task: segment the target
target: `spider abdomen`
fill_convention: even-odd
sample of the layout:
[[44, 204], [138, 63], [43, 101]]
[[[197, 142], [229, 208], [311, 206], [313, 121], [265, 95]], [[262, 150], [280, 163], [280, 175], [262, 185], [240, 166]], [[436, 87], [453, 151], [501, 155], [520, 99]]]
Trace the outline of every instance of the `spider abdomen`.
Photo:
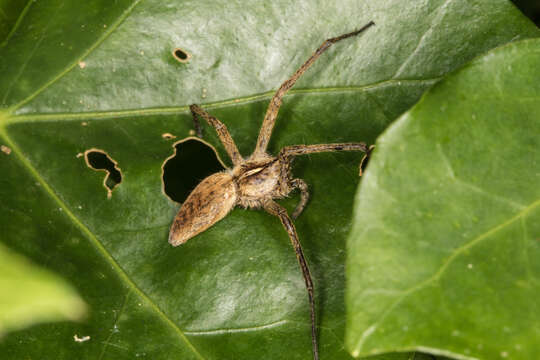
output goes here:
[[175, 246], [180, 245], [199, 233], [204, 231], [227, 215], [235, 205], [237, 200], [237, 192], [232, 175], [226, 172], [220, 172], [209, 176], [203, 180], [197, 186], [190, 194], [186, 200], [182, 205], [171, 226], [169, 236], [169, 243]]

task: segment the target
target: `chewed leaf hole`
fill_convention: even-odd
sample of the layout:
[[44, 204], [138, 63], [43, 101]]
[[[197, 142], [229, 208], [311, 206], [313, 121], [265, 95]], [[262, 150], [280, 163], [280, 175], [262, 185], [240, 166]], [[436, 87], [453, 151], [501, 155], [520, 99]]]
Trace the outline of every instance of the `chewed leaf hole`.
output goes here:
[[122, 180], [122, 176], [120, 168], [118, 166], [117, 162], [112, 159], [105, 151], [98, 149], [90, 149], [84, 152], [84, 156], [88, 167], [96, 171], [102, 171], [106, 172], [103, 184], [107, 191], [107, 196], [109, 199], [112, 195], [112, 191], [120, 184]]
[[180, 62], [185, 63], [186, 63], [190, 60], [191, 56], [188, 52], [180, 48], [175, 48], [172, 53], [175, 59]]
[[173, 154], [164, 161], [162, 168], [162, 176], [163, 190], [164, 194], [174, 201], [180, 203], [184, 201], [201, 180], [212, 174], [223, 170], [224, 166], [215, 149], [212, 145], [194, 137], [189, 137], [173, 144], [174, 150]]

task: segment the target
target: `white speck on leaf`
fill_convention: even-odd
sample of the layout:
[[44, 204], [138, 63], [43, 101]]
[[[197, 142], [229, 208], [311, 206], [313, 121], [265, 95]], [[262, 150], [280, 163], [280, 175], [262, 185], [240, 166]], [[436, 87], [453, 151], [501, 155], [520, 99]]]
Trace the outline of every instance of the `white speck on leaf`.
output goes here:
[[7, 155], [8, 155], [11, 153], [12, 149], [4, 145], [1, 145], [0, 148], [1, 151]]
[[176, 136], [169, 133], [164, 133], [160, 136], [162, 136], [162, 138], [167, 140], [176, 138]]
[[90, 340], [90, 336], [86, 336], [78, 337], [78, 336], [76, 333], [73, 337], [75, 342], [80, 342], [78, 343], [84, 342]]

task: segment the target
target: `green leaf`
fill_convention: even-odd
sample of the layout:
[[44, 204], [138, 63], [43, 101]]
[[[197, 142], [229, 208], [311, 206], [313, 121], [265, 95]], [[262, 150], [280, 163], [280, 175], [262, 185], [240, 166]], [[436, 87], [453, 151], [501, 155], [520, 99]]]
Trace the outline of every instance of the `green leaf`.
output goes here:
[[30, 264], [27, 260], [9, 250], [0, 244], [0, 337], [9, 331], [21, 329], [34, 324], [43, 322], [80, 319], [85, 312], [85, 304], [73, 290], [70, 286], [66, 284], [63, 280], [47, 271]]
[[348, 240], [347, 270], [347, 347], [356, 356], [392, 351], [422, 350], [463, 359], [536, 359], [540, 351], [540, 242], [540, 162], [540, 40], [527, 40], [498, 48], [473, 61], [432, 88], [421, 101], [397, 121], [381, 136], [356, 200], [353, 230]]
[[[211, 229], [176, 249], [167, 244], [168, 228], [179, 206], [162, 193], [161, 174], [163, 161], [173, 153], [172, 143], [161, 136], [169, 132], [182, 140], [193, 127], [186, 105], [199, 102], [227, 125], [244, 156], [251, 153], [270, 95], [327, 38], [355, 29], [374, 19], [377, 25], [361, 36], [337, 44], [321, 57], [286, 98], [269, 148], [274, 154], [282, 145], [354, 141], [372, 142], [391, 121], [417, 101], [421, 94], [448, 72], [487, 49], [518, 39], [539, 36], [539, 30], [506, 1], [430, 1], [419, 6], [401, 1], [347, 1], [314, 3], [310, 1], [187, 1], [168, 3], [156, 0], [71, 2], [46, 0], [28, 3], [0, 48], [0, 143], [12, 149], [11, 155], [1, 154], [0, 223], [10, 246], [70, 280], [92, 309], [88, 322], [40, 326], [6, 337], [0, 349], [11, 357], [98, 358], [130, 359], [143, 356], [154, 359], [236, 359], [273, 358], [304, 359], [312, 357], [307, 293], [290, 243], [278, 220], [262, 212], [237, 209]], [[361, 154], [320, 154], [298, 159], [293, 173], [309, 182], [312, 198], [296, 225], [315, 279], [321, 359], [350, 359], [344, 347], [344, 252]], [[105, 151], [122, 171], [122, 181], [107, 199], [103, 173], [88, 169], [82, 154], [93, 147]], [[193, 55], [188, 63], [179, 63], [170, 53], [178, 46]], [[186, 163], [177, 181], [189, 183], [197, 176]], [[206, 139], [223, 151], [211, 129], [206, 129]], [[92, 336], [90, 342], [73, 342], [73, 334]], [[296, 195], [283, 203], [291, 209], [298, 199]], [[407, 359], [407, 353], [390, 356]]]

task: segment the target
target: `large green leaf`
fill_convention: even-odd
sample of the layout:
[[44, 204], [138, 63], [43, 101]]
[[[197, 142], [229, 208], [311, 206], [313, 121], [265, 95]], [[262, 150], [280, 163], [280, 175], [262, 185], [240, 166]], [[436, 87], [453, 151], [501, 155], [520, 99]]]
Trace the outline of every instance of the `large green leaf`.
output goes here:
[[528, 40], [501, 47], [472, 62], [431, 89], [421, 101], [395, 123], [379, 138], [377, 147], [357, 198], [354, 226], [348, 241], [347, 346], [357, 356], [388, 351], [407, 351], [418, 349], [465, 359], [537, 359], [540, 350], [540, 210], [540, 40]]
[[[401, 1], [194, 1], [166, 2], [154, 0], [72, 2], [45, 0], [28, 3], [0, 48], [0, 142], [13, 150], [10, 156], [1, 154], [1, 224], [7, 244], [72, 281], [92, 309], [87, 323], [40, 326], [7, 337], [0, 350], [15, 358], [29, 357], [78, 358], [131, 358], [144, 355], [153, 359], [283, 358], [302, 359], [311, 357], [308, 304], [305, 288], [290, 243], [278, 220], [262, 212], [236, 210], [211, 229], [176, 249], [167, 244], [168, 227], [178, 206], [161, 193], [161, 164], [172, 152], [171, 143], [161, 138], [164, 132], [186, 137], [192, 126], [186, 105], [198, 101], [227, 124], [244, 155], [250, 154], [270, 95], [312, 52], [324, 39], [356, 28], [373, 19], [377, 24], [361, 37], [348, 40], [329, 50], [302, 79], [281, 110], [270, 151], [287, 144], [374, 140], [383, 129], [443, 75], [487, 49], [520, 38], [538, 36], [539, 30], [506, 1], [428, 1], [411, 4]], [[358, 154], [325, 154], [299, 159], [293, 171], [310, 184], [313, 199], [296, 224], [315, 278], [322, 359], [346, 359], [350, 357], [344, 349], [344, 240], [349, 228], [354, 190], [358, 183]], [[124, 179], [108, 200], [102, 185], [103, 174], [89, 169], [79, 154], [92, 147], [104, 150], [117, 162]], [[177, 46], [193, 55], [187, 64], [178, 63], [170, 53]], [[187, 163], [178, 181], [192, 181], [191, 167]], [[73, 334], [91, 335], [91, 341], [74, 343]], [[206, 128], [208, 140], [217, 145], [213, 132]], [[284, 202], [291, 208], [297, 199]]]
[[81, 319], [85, 311], [84, 303], [71, 287], [61, 279], [47, 271], [30, 264], [27, 260], [9, 250], [0, 243], [0, 338], [8, 331], [20, 329], [39, 322]]

